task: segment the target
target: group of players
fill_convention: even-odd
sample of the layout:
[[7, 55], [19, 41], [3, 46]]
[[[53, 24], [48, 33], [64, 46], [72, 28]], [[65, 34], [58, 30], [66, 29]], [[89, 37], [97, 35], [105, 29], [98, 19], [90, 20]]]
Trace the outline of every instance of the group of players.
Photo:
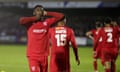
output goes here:
[[[27, 56], [29, 64], [30, 72], [48, 72], [48, 55], [50, 55], [50, 72], [70, 72], [69, 52], [69, 50], [70, 42], [71, 42], [75, 56], [76, 62], [77, 60], [78, 65], [80, 64], [80, 60], [78, 54], [77, 47], [73, 30], [70, 28], [65, 26], [66, 20], [63, 14], [62, 13], [45, 11], [43, 7], [44, 6], [38, 5], [34, 7], [33, 12], [33, 16], [31, 17], [21, 17], [20, 20], [20, 24], [26, 27], [28, 39], [27, 52]], [[97, 65], [97, 59], [100, 58], [101, 60], [101, 62], [105, 69], [105, 72], [116, 72], [116, 67], [115, 63], [118, 55], [118, 49], [119, 37], [120, 29], [111, 18], [107, 17], [104, 21], [103, 24], [104, 25], [102, 28], [102, 22], [98, 21], [96, 23], [96, 29], [90, 31], [86, 33], [87, 36], [91, 38], [94, 42], [93, 52], [94, 62], [94, 66], [95, 72], [98, 72]], [[54, 23], [56, 26], [52, 28], [50, 28]], [[52, 48], [50, 50], [50, 43], [52, 44]]]
[[117, 20], [113, 19], [109, 17], [106, 17], [103, 22], [99, 21], [99, 20], [95, 22], [96, 29], [91, 30], [86, 33], [87, 36], [93, 40], [93, 46], [94, 44], [93, 49], [93, 54], [94, 62], [93, 60], [94, 71], [97, 72], [98, 72], [97, 63], [97, 59], [100, 59], [103, 66], [105, 70], [105, 72], [116, 72], [116, 67], [115, 63], [119, 52], [119, 43], [120, 29], [118, 25], [117, 24]]
[[[45, 11], [42, 5], [36, 5], [33, 10], [33, 16], [31, 17], [21, 17], [20, 20], [20, 24], [26, 27], [28, 40], [27, 47], [27, 57], [28, 59], [30, 72], [48, 72], [48, 55], [50, 55], [50, 72], [70, 72], [69, 52], [70, 41], [71, 42], [75, 56], [75, 58], [77, 62], [78, 66], [80, 63], [80, 61], [77, 50], [77, 45], [76, 45], [74, 33], [72, 29], [65, 26], [66, 21], [65, 17], [62, 13], [54, 12]], [[54, 23], [56, 26], [52, 28], [50, 28]], [[52, 44], [52, 48], [50, 50], [50, 43]]]

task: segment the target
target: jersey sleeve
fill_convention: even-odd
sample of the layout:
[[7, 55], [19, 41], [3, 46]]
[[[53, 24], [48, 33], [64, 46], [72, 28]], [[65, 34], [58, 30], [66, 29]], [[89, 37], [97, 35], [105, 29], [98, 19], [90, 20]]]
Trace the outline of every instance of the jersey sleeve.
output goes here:
[[65, 16], [61, 13], [55, 12], [47, 12], [47, 16], [52, 16], [52, 18], [49, 18], [45, 20], [48, 22], [49, 26], [50, 26], [63, 18]]
[[90, 30], [90, 31], [93, 35], [94, 30]]
[[96, 51], [97, 46], [101, 37], [102, 37], [102, 29], [101, 29], [98, 34], [95, 40], [94, 41], [94, 46], [93, 50]]
[[76, 59], [78, 59], [78, 52], [77, 45], [75, 39], [74, 33], [72, 29], [71, 30], [71, 39], [70, 37], [71, 41], [71, 42], [73, 49]]
[[31, 23], [37, 20], [36, 17], [32, 16], [34, 17], [21, 17], [20, 20], [19, 20], [21, 25], [26, 25]]
[[117, 27], [118, 33], [119, 36], [120, 34], [120, 27]]
[[95, 33], [95, 32], [94, 28], [93, 30], [90, 31], [92, 35], [93, 37]]

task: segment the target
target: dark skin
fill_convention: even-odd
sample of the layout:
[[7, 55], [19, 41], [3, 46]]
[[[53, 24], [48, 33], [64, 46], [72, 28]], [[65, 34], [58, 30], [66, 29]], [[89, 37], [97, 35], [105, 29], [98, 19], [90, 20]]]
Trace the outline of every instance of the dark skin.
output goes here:
[[43, 16], [47, 14], [47, 12], [42, 9], [44, 8], [40, 7], [38, 7], [34, 9], [33, 14], [38, 20]]

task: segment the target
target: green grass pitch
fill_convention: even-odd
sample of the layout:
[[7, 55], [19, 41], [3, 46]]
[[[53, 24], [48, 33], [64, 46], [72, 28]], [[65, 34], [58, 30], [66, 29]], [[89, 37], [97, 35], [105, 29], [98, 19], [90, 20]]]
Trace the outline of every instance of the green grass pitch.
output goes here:
[[[0, 45], [0, 72], [3, 70], [3, 72], [29, 72], [28, 63], [26, 57], [26, 46], [24, 45]], [[71, 72], [93, 72], [93, 68], [92, 61], [93, 63], [92, 54], [92, 48], [90, 47], [79, 47], [79, 54], [81, 62], [81, 63], [78, 67], [76, 62], [75, 60], [72, 48], [70, 50], [70, 56], [71, 68]], [[116, 63], [117, 67], [117, 72], [120, 72], [120, 67], [119, 69], [120, 65], [120, 54], [119, 56]], [[98, 60], [98, 66], [99, 72], [104, 72], [103, 69], [103, 67], [101, 65], [100, 60]]]

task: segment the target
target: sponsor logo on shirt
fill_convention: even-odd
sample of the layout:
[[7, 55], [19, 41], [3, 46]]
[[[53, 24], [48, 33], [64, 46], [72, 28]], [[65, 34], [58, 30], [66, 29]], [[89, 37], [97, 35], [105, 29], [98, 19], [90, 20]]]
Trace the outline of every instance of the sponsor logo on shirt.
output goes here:
[[112, 29], [105, 29], [105, 32], [112, 32], [114, 30]]
[[56, 30], [56, 33], [66, 33], [66, 30]]
[[35, 71], [35, 66], [33, 66], [31, 67], [32, 71]]
[[48, 31], [45, 29], [33, 29], [33, 32], [36, 33], [44, 33]]
[[98, 32], [96, 32], [96, 35], [98, 35]]
[[43, 22], [43, 25], [47, 26], [47, 22]]

